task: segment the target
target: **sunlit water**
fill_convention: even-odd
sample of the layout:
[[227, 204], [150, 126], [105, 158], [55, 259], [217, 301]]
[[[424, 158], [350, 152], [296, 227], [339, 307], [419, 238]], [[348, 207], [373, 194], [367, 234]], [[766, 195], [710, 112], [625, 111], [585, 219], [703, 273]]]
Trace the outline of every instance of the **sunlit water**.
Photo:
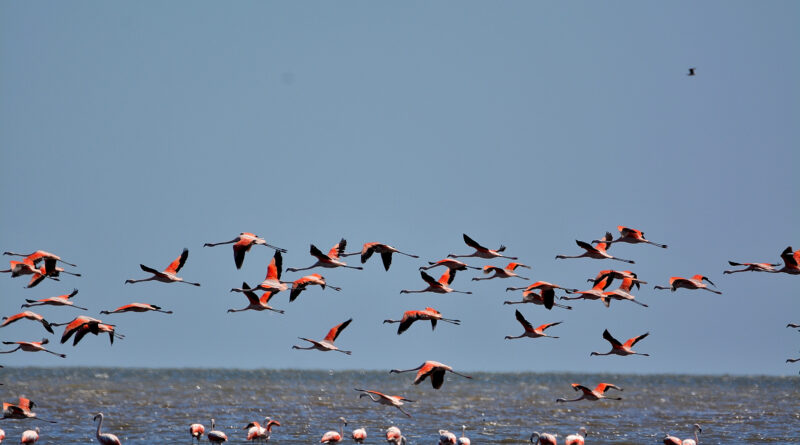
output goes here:
[[[163, 443], [189, 443], [188, 425], [197, 421], [208, 426], [213, 416], [219, 429], [226, 431], [230, 443], [245, 443], [246, 430], [241, 429], [249, 422], [270, 416], [282, 424], [273, 431], [272, 444], [317, 444], [323, 432], [339, 428], [338, 418], [343, 415], [349, 422], [345, 432], [364, 426], [368, 433], [367, 443], [383, 443], [382, 434], [389, 425], [398, 425], [411, 443], [435, 444], [440, 428], [459, 433], [464, 424], [473, 443], [525, 444], [532, 430], [559, 435], [560, 440], [585, 425], [590, 432], [587, 444], [658, 444], [665, 431], [686, 439], [691, 436], [693, 423], [702, 424], [701, 443], [716, 444], [757, 443], [800, 443], [800, 380], [795, 377], [727, 377], [552, 374], [531, 374], [475, 373], [472, 381], [450, 374], [441, 390], [432, 389], [428, 380], [414, 387], [412, 373], [340, 371], [307, 371], [172, 370], [61, 368], [8, 368], [0, 370], [2, 401], [13, 402], [21, 395], [34, 399], [38, 416], [58, 421], [55, 425], [33, 420], [3, 420], [0, 425], [7, 433], [6, 443], [18, 443], [23, 430], [40, 426], [42, 444], [96, 443], [92, 415], [101, 410], [106, 416], [104, 431], [114, 433], [126, 444]], [[590, 386], [603, 381], [623, 386], [622, 400], [555, 404], [556, 397], [576, 398], [569, 384], [576, 381]], [[413, 417], [407, 417], [394, 408], [379, 405], [366, 398], [359, 399], [355, 388], [372, 389], [416, 400], [405, 406]]]

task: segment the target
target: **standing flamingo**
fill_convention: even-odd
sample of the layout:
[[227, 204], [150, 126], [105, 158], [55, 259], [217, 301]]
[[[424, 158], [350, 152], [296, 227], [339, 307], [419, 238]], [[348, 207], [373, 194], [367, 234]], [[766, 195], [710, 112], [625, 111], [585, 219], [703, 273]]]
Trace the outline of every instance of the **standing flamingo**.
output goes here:
[[[621, 236], [614, 240], [605, 241], [610, 245], [611, 243], [622, 242], [634, 244], [643, 243], [649, 244], [663, 248], [667, 248], [667, 245], [653, 242], [645, 239], [643, 231], [622, 226], [616, 226]], [[601, 242], [598, 240], [593, 240], [592, 243]]]
[[788, 246], [781, 254], [781, 258], [784, 263], [784, 267], [778, 270], [772, 271], [774, 273], [785, 273], [795, 275], [800, 274], [800, 250], [795, 251], [793, 252], [791, 246]]
[[706, 281], [710, 284], [715, 286], [713, 282], [703, 275], [698, 274], [689, 279], [679, 277], [670, 277], [670, 287], [654, 286], [654, 289], [664, 290], [668, 289], [674, 292], [675, 291], [680, 288], [691, 289], [689, 290], [698, 289], [703, 289], [718, 294], [722, 294], [722, 292], [708, 288], [706, 284], [702, 281]]
[[341, 291], [341, 288], [327, 284], [325, 278], [319, 274], [314, 273], [303, 277], [294, 281], [291, 288], [289, 300], [292, 303], [309, 285], [319, 285], [324, 290], [326, 286], [336, 291]]
[[635, 344], [649, 335], [649, 332], [633, 338], [628, 339], [624, 344], [615, 339], [606, 328], [603, 333], [603, 338], [612, 344], [612, 350], [607, 353], [591, 352], [590, 356], [601, 355], [618, 355], [622, 356], [633, 355], [638, 355], [649, 356], [649, 354], [636, 352], [631, 349]]
[[429, 376], [431, 377], [431, 384], [434, 389], [439, 389], [443, 385], [445, 374], [447, 371], [468, 379], [472, 379], [472, 377], [462, 374], [453, 370], [450, 366], [434, 361], [425, 361], [423, 364], [413, 369], [401, 370], [392, 369], [389, 373], [401, 373], [418, 371], [413, 382], [416, 385], [423, 381]]
[[392, 254], [396, 253], [415, 258], [419, 258], [419, 256], [403, 252], [402, 252], [391, 246], [386, 244], [375, 242], [364, 243], [361, 252], [344, 253], [340, 256], [345, 257], [359, 254], [361, 255], [360, 259], [362, 264], [365, 264], [368, 259], [375, 253], [380, 253], [385, 270], [388, 271], [392, 261]]
[[565, 438], [565, 445], [584, 445], [585, 441], [585, 437], [589, 435], [585, 427], [580, 427], [577, 433], [569, 435]]
[[94, 416], [93, 421], [99, 420], [96, 433], [96, 437], [98, 441], [101, 445], [121, 445], [120, 441], [116, 435], [108, 433], [101, 433], [102, 424], [104, 417], [102, 411]]
[[177, 274], [184, 265], [188, 257], [189, 249], [184, 248], [181, 255], [176, 259], [162, 272], [160, 272], [143, 264], [140, 264], [140, 268], [144, 271], [153, 274], [151, 277], [143, 279], [129, 279], [124, 282], [127, 284], [153, 280], [166, 283], [180, 282], [196, 286], [200, 286], [200, 283], [190, 282], [186, 281], [182, 278], [178, 277]]
[[54, 332], [49, 322], [43, 318], [40, 314], [35, 313], [31, 311], [26, 311], [7, 317], [1, 318], [4, 320], [0, 327], [4, 327], [15, 322], [23, 319], [27, 319], [40, 322], [48, 332], [53, 333]]
[[269, 441], [271, 434], [271, 430], [273, 426], [280, 426], [279, 422], [271, 419], [270, 417], [264, 417], [264, 426], [262, 426], [257, 422], [251, 422], [242, 429], [248, 429], [248, 432], [246, 440], [251, 441], [259, 440], [265, 442]]
[[395, 407], [408, 417], [412, 417], [409, 413], [402, 409], [403, 402], [415, 402], [402, 396], [392, 396], [376, 391], [370, 390], [366, 390], [355, 388], [355, 390], [361, 392], [358, 398], [369, 397], [374, 402], [384, 405]]
[[338, 418], [342, 423], [341, 427], [339, 432], [333, 430], [325, 432], [320, 441], [320, 443], [334, 444], [341, 442], [344, 436], [343, 432], [343, 428], [347, 425], [347, 420], [343, 417]]
[[556, 402], [573, 402], [581, 400], [597, 401], [601, 399], [622, 400], [620, 397], [609, 397], [604, 394], [611, 388], [621, 391], [624, 389], [609, 383], [599, 383], [594, 390], [574, 382], [571, 386], [572, 386], [575, 391], [582, 391], [582, 395], [578, 398], [569, 400], [561, 398], [557, 399]]
[[458, 293], [471, 294], [471, 291], [461, 291], [455, 290], [449, 287], [456, 275], [456, 271], [452, 269], [448, 269], [439, 279], [438, 281], [423, 271], [420, 271], [421, 278], [428, 283], [428, 288], [421, 290], [401, 290], [400, 294], [409, 293], [422, 293], [426, 292], [443, 293], [449, 293], [453, 292]]
[[723, 274], [731, 274], [741, 272], [751, 271], [762, 272], [774, 272], [776, 267], [781, 264], [761, 263], [741, 263], [730, 261], [727, 262], [732, 266], [747, 266], [743, 269], [733, 270], [727, 270], [723, 271]]
[[190, 425], [189, 430], [193, 443], [196, 438], [198, 445], [205, 431], [205, 427], [202, 424], [196, 423]]
[[448, 257], [450, 258], [473, 257], [477, 257], [487, 259], [500, 258], [504, 258], [512, 260], [517, 260], [517, 257], [504, 256], [500, 253], [505, 251], [506, 247], [502, 245], [496, 250], [489, 249], [481, 245], [472, 239], [467, 234], [463, 234], [464, 243], [476, 250], [471, 254], [463, 255], [449, 254]]
[[588, 257], [586, 258], [601, 259], [611, 259], [628, 263], [633, 264], [635, 261], [614, 257], [607, 253], [607, 249], [609, 248], [609, 242], [613, 238], [611, 234], [607, 232], [603, 241], [599, 242], [594, 246], [588, 243], [582, 241], [576, 240], [576, 244], [586, 251], [583, 254], [575, 256], [557, 255], [556, 259], [579, 258]]
[[470, 266], [460, 261], [451, 258], [447, 258], [434, 262], [428, 262], [429, 266], [422, 266], [418, 268], [421, 270], [426, 270], [440, 266], [444, 266], [451, 270], [462, 271], [469, 269], [481, 270], [481, 267]]
[[293, 272], [311, 269], [315, 267], [322, 267], [329, 268], [342, 267], [361, 270], [364, 268], [363, 267], [357, 266], [348, 266], [347, 264], [340, 260], [340, 256], [343, 254], [346, 247], [346, 241], [343, 237], [339, 242], [330, 249], [327, 255], [325, 254], [312, 244], [310, 246], [310, 254], [318, 259], [312, 266], [301, 268], [287, 268], [287, 271]]
[[341, 352], [347, 355], [351, 355], [352, 351], [348, 351], [342, 350], [335, 346], [334, 342], [341, 332], [352, 322], [352, 317], [346, 321], [335, 326], [331, 329], [323, 340], [317, 341], [301, 337], [297, 337], [300, 339], [312, 343], [312, 345], [308, 347], [302, 347], [295, 345], [291, 348], [294, 349], [309, 350], [314, 349], [322, 351], [336, 351]]
[[76, 306], [71, 300], [71, 298], [78, 294], [78, 289], [74, 289], [70, 294], [58, 295], [60, 296], [45, 298], [46, 299], [34, 300], [26, 299], [27, 304], [20, 305], [23, 308], [30, 307], [47, 305], [60, 306], [69, 306], [77, 308], [83, 310], [87, 310], [87, 308]]
[[529, 441], [534, 445], [557, 445], [556, 436], [546, 433], [533, 432], [530, 437]]
[[359, 444], [362, 444], [367, 437], [367, 433], [364, 427], [353, 430], [351, 436], [354, 441]]
[[390, 426], [386, 431], [386, 442], [391, 443], [394, 445], [406, 445], [406, 438], [402, 434], [401, 430], [394, 426]]
[[[264, 280], [252, 290], [259, 290], [277, 293], [288, 289], [287, 282], [280, 280], [282, 273], [282, 255], [280, 251], [276, 251], [268, 266], [267, 274]], [[240, 292], [251, 291], [251, 289], [232, 288], [230, 292]]]
[[215, 430], [215, 419], [211, 418], [211, 431], [207, 432], [207, 437], [210, 443], [215, 444], [220, 444], [228, 440], [227, 435], [223, 431]]
[[462, 425], [462, 434], [458, 439], [457, 441], [457, 445], [470, 445], [471, 443], [470, 439], [466, 437], [465, 433], [466, 429], [466, 425]]
[[457, 438], [455, 434], [447, 430], [439, 430], [439, 440], [438, 445], [456, 445], [457, 441]]
[[525, 280], [529, 280], [529, 278], [517, 275], [514, 271], [519, 267], [527, 268], [530, 269], [530, 266], [521, 263], [511, 262], [504, 268], [500, 268], [495, 266], [487, 265], [483, 267], [483, 273], [488, 274], [494, 272], [494, 275], [487, 277], [473, 277], [472, 280], [474, 281], [487, 280], [495, 278], [507, 278], [516, 277]]
[[205, 243], [203, 247], [213, 247], [218, 245], [231, 244], [233, 243], [233, 251], [236, 268], [240, 269], [243, 263], [246, 253], [250, 250], [253, 245], [264, 245], [280, 252], [287, 253], [286, 249], [284, 249], [268, 244], [266, 240], [252, 233], [246, 232], [242, 232], [237, 237], [230, 241], [214, 243]]
[[112, 311], [100, 311], [100, 314], [113, 314], [129, 312], [139, 312], [137, 313], [152, 311], [168, 314], [172, 314], [174, 312], [162, 310], [161, 307], [155, 305], [144, 303], [131, 303], [126, 305], [119, 307]]
[[399, 335], [406, 331], [415, 321], [422, 320], [431, 320], [432, 331], [436, 326], [438, 321], [442, 321], [458, 325], [460, 325], [460, 320], [448, 319], [442, 317], [440, 312], [430, 307], [426, 307], [424, 310], [418, 311], [405, 311], [401, 320], [386, 319], [383, 323], [400, 323], [397, 333]]
[[524, 327], [524, 332], [520, 335], [515, 337], [511, 336], [506, 336], [505, 339], [516, 339], [525, 337], [534, 338], [544, 337], [553, 338], [560, 338], [556, 336], [550, 336], [544, 333], [545, 330], [553, 326], [560, 324], [564, 322], [557, 322], [544, 324], [538, 327], [534, 328], [533, 325], [526, 320], [519, 310], [515, 310], [515, 314], [517, 321]]
[[1, 343], [8, 345], [17, 344], [18, 346], [12, 350], [6, 351], [0, 351], [0, 353], [12, 353], [18, 350], [29, 352], [35, 352], [42, 351], [47, 352], [51, 354], [56, 355], [62, 358], [66, 358], [66, 354], [57, 353], [44, 348], [43, 345], [48, 344], [49, 340], [44, 337], [41, 341], [37, 342], [32, 342], [18, 341], [14, 342], [8, 341], [4, 341]]
[[238, 312], [249, 310], [254, 310], [259, 311], [268, 310], [282, 314], [285, 311], [272, 308], [269, 304], [270, 299], [278, 292], [276, 291], [267, 291], [259, 298], [257, 294], [251, 290], [246, 282], [242, 282], [242, 291], [247, 298], [249, 303], [245, 308], [239, 309], [229, 309], [227, 313]]
[[32, 444], [38, 441], [39, 437], [40, 430], [37, 426], [34, 430], [28, 430], [24, 431], [21, 437], [21, 444]]
[[664, 445], [696, 445], [699, 440], [698, 436], [702, 431], [701, 427], [697, 424], [694, 424], [693, 427], [694, 435], [694, 439], [684, 439], [682, 442], [679, 438], [665, 434], [663, 441]]

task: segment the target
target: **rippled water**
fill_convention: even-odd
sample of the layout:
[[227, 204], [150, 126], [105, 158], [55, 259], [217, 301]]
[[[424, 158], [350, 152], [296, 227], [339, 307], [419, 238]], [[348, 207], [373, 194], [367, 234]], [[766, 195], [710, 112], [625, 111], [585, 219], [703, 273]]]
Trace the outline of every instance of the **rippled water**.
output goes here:
[[[384, 429], [397, 424], [411, 443], [436, 443], [439, 428], [459, 432], [462, 424], [467, 426], [467, 436], [476, 444], [485, 443], [524, 444], [533, 430], [565, 436], [585, 425], [590, 432], [587, 444], [658, 444], [665, 431], [688, 439], [694, 422], [702, 425], [701, 443], [716, 444], [755, 443], [800, 443], [800, 381], [795, 377], [734, 377], [605, 375], [505, 373], [475, 373], [473, 381], [450, 375], [441, 390], [433, 390], [428, 381], [414, 387], [412, 373], [398, 375], [385, 372], [264, 370], [260, 371], [177, 369], [173, 370], [62, 368], [7, 368], [0, 371], [2, 401], [16, 401], [16, 396], [25, 395], [38, 403], [37, 415], [58, 421], [55, 425], [37, 421], [3, 420], [0, 425], [7, 433], [7, 443], [17, 443], [23, 430], [38, 426], [42, 429], [40, 443], [61, 444], [95, 442], [92, 415], [100, 410], [107, 415], [103, 430], [118, 435], [123, 443], [189, 443], [188, 424], [199, 421], [208, 427], [211, 416], [228, 435], [230, 443], [245, 443], [243, 425], [269, 415], [283, 424], [273, 431], [271, 443], [289, 444], [316, 443], [325, 431], [338, 428], [337, 417], [344, 416], [349, 422], [346, 431], [364, 426], [368, 433], [367, 443], [381, 443]], [[556, 397], [576, 397], [569, 384], [576, 381], [592, 386], [601, 381], [612, 382], [624, 388], [622, 400], [555, 404]], [[417, 402], [406, 404], [413, 417], [408, 418], [394, 408], [359, 399], [355, 387], [404, 396]]]

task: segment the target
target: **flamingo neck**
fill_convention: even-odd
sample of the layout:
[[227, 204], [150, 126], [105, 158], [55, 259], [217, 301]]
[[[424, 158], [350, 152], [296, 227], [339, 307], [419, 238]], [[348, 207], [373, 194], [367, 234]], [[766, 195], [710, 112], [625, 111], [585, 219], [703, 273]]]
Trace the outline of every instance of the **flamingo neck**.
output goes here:
[[103, 417], [102, 413], [99, 417], [99, 420], [97, 428], [96, 435], [99, 438], [101, 435], [101, 428], [103, 421]]

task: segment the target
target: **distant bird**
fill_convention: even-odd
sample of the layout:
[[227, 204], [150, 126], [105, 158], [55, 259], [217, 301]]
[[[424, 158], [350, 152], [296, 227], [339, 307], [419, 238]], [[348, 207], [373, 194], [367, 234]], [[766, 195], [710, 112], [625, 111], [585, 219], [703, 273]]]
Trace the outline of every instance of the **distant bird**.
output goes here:
[[[506, 291], [524, 290], [523, 295], [523, 300], [519, 302], [506, 301], [504, 304], [532, 303], [542, 305], [549, 310], [554, 306], [561, 307], [567, 309], [573, 309], [569, 306], [561, 305], [555, 303], [555, 289], [561, 289], [570, 292], [577, 292], [577, 289], [566, 288], [544, 281], [538, 281], [526, 287], [508, 287]], [[535, 290], [540, 290], [541, 294], [534, 293]]]
[[723, 271], [723, 274], [731, 274], [741, 272], [751, 271], [762, 272], [774, 272], [776, 267], [781, 264], [761, 263], [739, 263], [731, 261], [727, 262], [732, 266], [747, 266], [743, 269], [735, 270], [727, 270]]
[[663, 441], [664, 445], [695, 445], [699, 442], [698, 435], [702, 430], [698, 423], [693, 425], [694, 435], [694, 439], [684, 439], [682, 442], [679, 438], [665, 434]]
[[352, 317], [344, 322], [337, 325], [330, 329], [330, 330], [324, 339], [320, 341], [317, 341], [301, 337], [297, 337], [300, 339], [312, 343], [312, 345], [308, 347], [293, 346], [292, 349], [296, 349], [307, 350], [314, 349], [322, 351], [336, 351], [351, 355], [352, 351], [348, 351], [342, 350], [335, 346], [334, 342], [341, 332], [352, 322]]
[[457, 438], [455, 434], [447, 430], [438, 430], [439, 438], [438, 445], [456, 445], [457, 441]]
[[707, 277], [697, 274], [691, 278], [673, 277], [670, 278], [670, 287], [658, 286], [654, 286], [654, 289], [667, 290], [675, 291], [680, 288], [691, 289], [689, 290], [701, 289], [718, 294], [722, 294], [722, 292], [708, 288], [706, 284], [702, 281], [706, 281], [710, 284], [716, 286]]
[[77, 308], [83, 310], [87, 310], [87, 308], [77, 306], [70, 300], [78, 293], [78, 289], [74, 289], [70, 294], [59, 295], [59, 296], [36, 300], [26, 299], [27, 304], [20, 305], [23, 308], [30, 307], [47, 305], [60, 306], [69, 306]]
[[515, 337], [513, 336], [506, 336], [505, 339], [516, 339], [525, 337], [534, 338], [544, 337], [555, 338], [560, 338], [556, 336], [550, 336], [544, 333], [545, 330], [553, 326], [561, 324], [563, 322], [547, 323], [535, 328], [524, 317], [519, 310], [515, 310], [515, 314], [517, 321], [524, 327], [524, 332], [520, 335]]
[[481, 245], [472, 239], [467, 234], [463, 234], [464, 241], [468, 246], [474, 248], [475, 252], [471, 254], [463, 255], [449, 254], [448, 258], [473, 257], [477, 257], [487, 259], [500, 258], [504, 258], [512, 260], [517, 260], [517, 257], [504, 256], [500, 253], [505, 251], [506, 247], [502, 245], [496, 250], [489, 249]]
[[406, 331], [415, 321], [422, 320], [426, 321], [427, 320], [431, 321], [432, 331], [436, 326], [438, 321], [448, 322], [456, 325], [460, 325], [460, 320], [448, 319], [442, 317], [440, 312], [430, 307], [426, 307], [424, 310], [418, 311], [405, 311], [401, 320], [386, 319], [383, 323], [400, 323], [397, 333], [399, 335]]
[[39, 437], [40, 430], [37, 426], [34, 430], [28, 430], [24, 431], [21, 437], [21, 444], [32, 444], [38, 441]]
[[590, 356], [601, 355], [618, 355], [622, 356], [633, 355], [638, 355], [649, 356], [649, 354], [636, 352], [631, 349], [635, 344], [649, 335], [649, 332], [633, 338], [628, 339], [624, 344], [615, 339], [606, 328], [603, 333], [603, 338], [612, 344], [612, 350], [606, 353], [591, 352]]
[[545, 433], [533, 432], [530, 437], [529, 441], [534, 445], [557, 445], [557, 441], [556, 436], [549, 434]]
[[365, 428], [360, 428], [353, 430], [351, 434], [352, 439], [357, 443], [361, 444], [362, 443], [363, 443], [365, 439], [366, 441], [367, 435]]
[[196, 423], [190, 425], [189, 430], [193, 443], [196, 438], [198, 445], [205, 431], [205, 427], [202, 424]]
[[27, 319], [40, 322], [49, 333], [55, 333], [54, 332], [49, 322], [43, 318], [40, 314], [35, 313], [31, 311], [24, 311], [11, 316], [1, 318], [4, 320], [0, 327], [4, 327], [15, 322], [23, 319]]
[[388, 271], [392, 261], [392, 254], [396, 253], [415, 258], [419, 258], [419, 256], [403, 252], [402, 252], [391, 246], [386, 244], [375, 242], [364, 243], [361, 251], [341, 254], [342, 257], [345, 257], [360, 254], [361, 263], [365, 264], [368, 259], [375, 253], [380, 253], [385, 270]]
[[800, 324], [792, 323], [790, 323], [785, 327], [790, 328], [800, 328]]
[[400, 294], [409, 293], [422, 293], [426, 292], [441, 293], [449, 293], [453, 292], [458, 293], [471, 294], [471, 291], [458, 291], [453, 289], [449, 286], [455, 278], [456, 272], [454, 269], [448, 269], [439, 279], [438, 281], [423, 271], [420, 271], [421, 278], [428, 283], [428, 288], [421, 290], [401, 290]]
[[344, 426], [347, 426], [347, 420], [343, 417], [338, 418], [342, 423], [341, 427], [339, 432], [333, 430], [325, 433], [322, 437], [320, 443], [334, 444], [342, 441], [344, 436], [343, 431]]
[[280, 280], [282, 273], [282, 255], [280, 251], [276, 251], [272, 259], [268, 265], [267, 272], [265, 279], [253, 289], [232, 288], [230, 292], [248, 292], [254, 290], [258, 290], [277, 293], [288, 289], [287, 282]]
[[696, 68], [694, 67], [690, 67], [687, 76], [695, 76], [695, 72]]
[[343, 237], [339, 242], [330, 249], [327, 255], [325, 254], [312, 244], [310, 246], [310, 254], [317, 258], [316, 263], [308, 267], [302, 268], [287, 268], [287, 271], [293, 272], [311, 269], [317, 267], [333, 268], [340, 267], [362, 270], [364, 267], [356, 266], [348, 266], [347, 264], [340, 260], [340, 256], [343, 254], [346, 247], [346, 241]]
[[58, 256], [49, 252], [38, 250], [30, 254], [22, 254], [11, 252], [4, 252], [4, 255], [17, 256], [22, 257], [36, 265], [39, 261], [43, 261], [47, 276], [57, 272], [56, 269], [57, 261], [73, 267], [77, 267], [77, 265], [65, 261]]
[[570, 297], [563, 296], [559, 299], [566, 300], [586, 299], [589, 300], [601, 300], [608, 308], [610, 300], [603, 291], [608, 287], [610, 280], [608, 277], [603, 277], [595, 282], [591, 290], [568, 292], [572, 294], [578, 294], [578, 296]]
[[788, 246], [781, 254], [781, 258], [784, 263], [784, 267], [778, 270], [773, 271], [773, 273], [785, 273], [795, 275], [800, 274], [800, 250], [795, 251], [793, 252], [791, 246]]
[[462, 435], [458, 438], [457, 443], [459, 445], [470, 445], [471, 443], [470, 439], [466, 437], [465, 433], [466, 429], [466, 425], [462, 425]]
[[51, 354], [56, 355], [62, 358], [66, 358], [66, 354], [57, 353], [44, 348], [43, 345], [48, 344], [49, 340], [44, 337], [41, 341], [37, 342], [33, 342], [17, 341], [18, 342], [5, 341], [1, 342], [4, 344], [9, 345], [15, 344], [19, 346], [11, 350], [7, 351], [0, 351], [0, 353], [12, 353], [18, 350], [29, 352], [35, 352], [42, 351], [47, 352]]
[[635, 261], [614, 257], [607, 253], [607, 249], [610, 247], [609, 242], [613, 238], [611, 234], [607, 232], [603, 241], [599, 242], [594, 246], [588, 243], [576, 239], [576, 244], [586, 251], [583, 254], [575, 256], [557, 255], [555, 259], [580, 258], [584, 258], [582, 257], [597, 259], [611, 259], [628, 263], [633, 264]]
[[517, 268], [521, 267], [530, 269], [530, 266], [521, 263], [511, 262], [504, 268], [501, 268], [494, 266], [487, 265], [483, 267], [483, 273], [488, 274], [494, 272], [493, 276], [483, 278], [477, 277], [472, 278], [473, 281], [487, 280], [495, 278], [507, 278], [516, 277], [525, 280], [529, 280], [529, 278], [523, 277], [518, 275], [514, 272]]
[[177, 276], [177, 274], [184, 265], [188, 257], [189, 249], [184, 248], [180, 257], [176, 258], [162, 273], [156, 270], [140, 263], [140, 268], [144, 271], [153, 274], [151, 277], [137, 280], [133, 279], [129, 279], [124, 282], [127, 284], [153, 280], [166, 283], [180, 282], [197, 286], [201, 285], [198, 283], [185, 281], [184, 279]]
[[207, 432], [207, 437], [210, 443], [215, 444], [220, 444], [228, 440], [227, 435], [223, 431], [215, 430], [215, 419], [211, 418], [211, 431]]
[[406, 445], [406, 438], [402, 434], [401, 430], [394, 426], [390, 426], [386, 431], [386, 442], [390, 443], [394, 445]]
[[569, 435], [565, 438], [565, 445], [584, 445], [585, 441], [585, 437], [589, 435], [585, 427], [580, 427], [577, 433]]
[[389, 373], [401, 373], [418, 371], [413, 383], [416, 385], [423, 381], [429, 376], [431, 377], [431, 384], [434, 389], [439, 389], [443, 385], [445, 373], [448, 371], [465, 378], [472, 379], [472, 377], [456, 372], [450, 366], [434, 361], [425, 361], [423, 364], [413, 369], [401, 370], [392, 369]]
[[124, 338], [124, 335], [115, 332], [115, 325], [105, 324], [100, 320], [90, 317], [84, 316], [80, 316], [67, 323], [51, 323], [52, 326], [59, 326], [66, 325], [60, 341], [63, 344], [75, 335], [73, 346], [76, 346], [85, 335], [89, 333], [96, 335], [103, 333], [109, 333], [110, 343], [113, 345], [114, 338]]
[[597, 401], [601, 399], [622, 400], [621, 398], [609, 397], [604, 394], [611, 388], [621, 391], [624, 389], [609, 383], [599, 383], [594, 390], [574, 382], [572, 386], [575, 391], [582, 391], [582, 395], [578, 398], [569, 400], [561, 398], [557, 399], [556, 402], [573, 402], [581, 400]]
[[283, 310], [275, 309], [269, 305], [269, 301], [278, 291], [268, 291], [263, 293], [260, 298], [254, 291], [254, 289], [250, 289], [247, 283], [243, 281], [241, 290], [247, 298], [249, 303], [248, 306], [241, 309], [229, 309], [227, 313], [238, 312], [249, 310], [261, 311], [268, 310], [282, 314], [285, 312]]
[[608, 245], [619, 242], [634, 244], [644, 243], [667, 249], [668, 245], [653, 242], [645, 239], [643, 231], [622, 226], [616, 226], [621, 236], [614, 240], [593, 240], [592, 243], [604, 242]]
[[358, 398], [369, 397], [372, 401], [383, 405], [392, 406], [396, 408], [408, 417], [412, 416], [401, 407], [405, 402], [409, 402], [413, 403], [414, 401], [401, 396], [392, 396], [377, 391], [354, 388], [361, 393]]
[[7, 402], [2, 402], [2, 419], [34, 419], [50, 423], [57, 423], [54, 421], [40, 418], [37, 414], [31, 411], [36, 405], [32, 400], [22, 397], [18, 397], [19, 402], [15, 404]]
[[236, 268], [240, 269], [243, 263], [246, 253], [250, 250], [253, 245], [264, 245], [280, 252], [287, 253], [286, 249], [280, 248], [267, 243], [266, 240], [252, 233], [246, 232], [242, 232], [237, 237], [230, 241], [215, 243], [205, 243], [203, 247], [212, 247], [214, 246], [233, 243], [233, 251]]
[[251, 441], [256, 441], [256, 440], [265, 442], [269, 441], [271, 434], [271, 430], [273, 426], [280, 426], [280, 422], [272, 420], [270, 417], [265, 417], [263, 426], [257, 422], [249, 422], [243, 429], [248, 429], [246, 440]]
[[341, 291], [341, 288], [327, 284], [325, 278], [319, 274], [313, 273], [315, 274], [308, 275], [294, 281], [291, 288], [289, 300], [292, 303], [308, 286], [315, 285], [319, 285], [324, 290], [326, 286], [336, 291]]
[[168, 311], [162, 310], [160, 306], [158, 306], [146, 303], [131, 303], [117, 308], [112, 311], [100, 311], [100, 314], [113, 314], [129, 312], [145, 312], [152, 311], [159, 312], [167, 314], [172, 314], [172, 311]]
[[101, 430], [104, 417], [103, 412], [95, 414], [93, 421], [99, 420], [96, 433], [96, 437], [98, 442], [102, 445], [121, 445], [120, 441], [116, 435], [108, 433], [101, 433]]
[[460, 261], [451, 258], [447, 258], [434, 262], [428, 262], [429, 266], [422, 266], [418, 268], [421, 270], [426, 270], [437, 267], [442, 266], [446, 267], [449, 269], [459, 271], [464, 271], [468, 269], [480, 270], [480, 267], [470, 266]]
[[[645, 307], [650, 307], [646, 304], [635, 300], [635, 296], [630, 293], [634, 285], [639, 289], [639, 282], [634, 278], [626, 277], [622, 281], [618, 289], [611, 291], [606, 291], [602, 293], [605, 297], [603, 301], [608, 307], [611, 300], [615, 300], [630, 301]], [[611, 281], [610, 275], [608, 281]], [[633, 274], [634, 277], [637, 275]]]
[[790, 359], [786, 359], [786, 363], [794, 363], [800, 361], [800, 358], [788, 358]]

